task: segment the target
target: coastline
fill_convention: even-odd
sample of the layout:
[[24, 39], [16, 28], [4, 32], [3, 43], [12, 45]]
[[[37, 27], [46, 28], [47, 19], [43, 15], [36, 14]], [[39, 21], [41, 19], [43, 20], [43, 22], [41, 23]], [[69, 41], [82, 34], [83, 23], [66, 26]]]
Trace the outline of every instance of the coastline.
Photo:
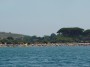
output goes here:
[[27, 44], [0, 44], [0, 47], [23, 47], [36, 46], [90, 46], [90, 43], [49, 43], [45, 44], [47, 43], [37, 44], [29, 44], [25, 43]]

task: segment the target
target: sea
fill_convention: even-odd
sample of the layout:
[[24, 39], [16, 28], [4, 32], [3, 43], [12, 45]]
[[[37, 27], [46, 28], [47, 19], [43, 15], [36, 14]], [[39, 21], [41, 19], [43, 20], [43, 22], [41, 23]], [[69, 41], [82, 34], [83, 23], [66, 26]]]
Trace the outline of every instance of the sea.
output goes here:
[[37, 46], [34, 46], [30, 47], [0, 47], [0, 67], [90, 67], [90, 46], [43, 46], [39, 47]]

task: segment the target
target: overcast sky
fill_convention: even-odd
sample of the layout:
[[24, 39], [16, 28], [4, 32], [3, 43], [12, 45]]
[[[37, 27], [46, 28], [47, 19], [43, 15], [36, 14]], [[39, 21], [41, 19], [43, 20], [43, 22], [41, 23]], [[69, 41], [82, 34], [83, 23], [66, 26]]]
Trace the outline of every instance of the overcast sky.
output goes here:
[[86, 29], [90, 29], [90, 0], [0, 0], [0, 31], [3, 32], [7, 32], [18, 33], [28, 35], [38, 35], [36, 36], [50, 35], [52, 33], [56, 33], [60, 28], [65, 27], [80, 27]]

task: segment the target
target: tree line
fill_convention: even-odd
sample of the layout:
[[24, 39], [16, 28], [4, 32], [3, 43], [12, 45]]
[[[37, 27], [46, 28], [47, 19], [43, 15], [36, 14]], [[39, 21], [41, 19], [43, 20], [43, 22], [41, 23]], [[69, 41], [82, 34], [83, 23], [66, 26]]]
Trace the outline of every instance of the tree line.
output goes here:
[[85, 30], [81, 28], [77, 27], [72, 27], [70, 28], [62, 28], [57, 31], [57, 34], [53, 33], [50, 35], [46, 35], [42, 37], [32, 36], [26, 36], [18, 38], [14, 38], [10, 36], [6, 38], [0, 38], [0, 43], [5, 44], [5, 43], [8, 44], [21, 44], [25, 43], [32, 44], [45, 43], [72, 43], [73, 42], [82, 43], [80, 42], [84, 43], [88, 42], [89, 44], [90, 40], [90, 29]]

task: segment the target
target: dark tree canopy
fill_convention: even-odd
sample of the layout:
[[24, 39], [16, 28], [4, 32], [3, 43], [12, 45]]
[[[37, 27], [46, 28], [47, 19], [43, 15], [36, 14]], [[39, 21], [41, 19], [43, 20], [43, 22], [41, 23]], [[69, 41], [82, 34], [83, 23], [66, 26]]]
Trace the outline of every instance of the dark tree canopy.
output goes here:
[[90, 36], [90, 29], [86, 30], [85, 30], [83, 34], [86, 36]]
[[8, 40], [14, 40], [14, 38], [12, 37], [7, 37]]
[[82, 35], [82, 34], [84, 30], [84, 29], [76, 27], [72, 28], [62, 28], [56, 33], [58, 33], [65, 36], [77, 36]]

